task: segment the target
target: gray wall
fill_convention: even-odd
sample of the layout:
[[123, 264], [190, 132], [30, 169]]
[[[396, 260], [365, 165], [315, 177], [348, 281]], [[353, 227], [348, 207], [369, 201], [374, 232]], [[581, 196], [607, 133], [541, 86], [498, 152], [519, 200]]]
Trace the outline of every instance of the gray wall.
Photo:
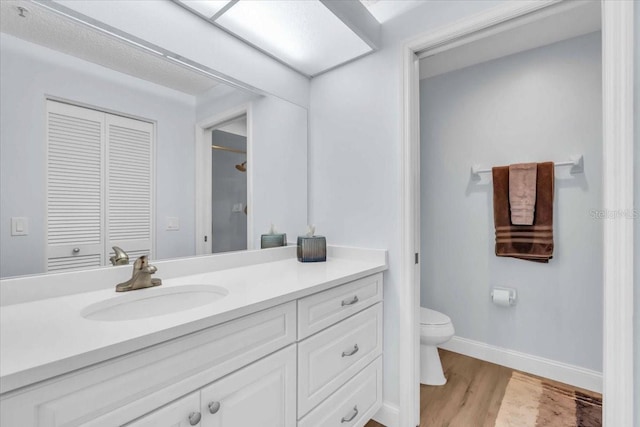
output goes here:
[[[601, 205], [601, 107], [601, 41], [598, 32], [429, 78], [421, 81], [421, 220], [422, 262], [421, 305], [441, 311], [451, 317], [458, 336], [602, 372], [602, 221], [593, 218], [592, 211]], [[556, 168], [554, 212], [555, 255], [548, 265], [495, 256], [491, 181], [489, 173], [477, 184], [470, 180], [469, 169], [474, 163], [487, 167], [523, 162], [568, 160], [572, 154], [585, 154], [585, 173], [571, 176], [566, 168]], [[494, 285], [517, 288], [518, 302], [515, 307], [503, 308], [490, 303], [490, 290]]]
[[[212, 237], [211, 241], [213, 253], [242, 250], [247, 249], [247, 216], [244, 212], [232, 212], [233, 205], [239, 203], [244, 207], [247, 202], [247, 173], [237, 170], [234, 166], [247, 160], [246, 155], [237, 153], [219, 150], [212, 150]], [[215, 129], [212, 133], [212, 144], [221, 146], [246, 151], [246, 137]]]
[[295, 241], [296, 236], [305, 234], [308, 222], [307, 207], [308, 202], [307, 183], [307, 125], [308, 113], [307, 109], [273, 96], [266, 96], [252, 102], [249, 121], [252, 153], [248, 159], [252, 181], [252, 201], [249, 201], [249, 209], [253, 209], [253, 249], [260, 249], [260, 235], [269, 231], [270, 225], [274, 224], [279, 232], [287, 234], [289, 241]]

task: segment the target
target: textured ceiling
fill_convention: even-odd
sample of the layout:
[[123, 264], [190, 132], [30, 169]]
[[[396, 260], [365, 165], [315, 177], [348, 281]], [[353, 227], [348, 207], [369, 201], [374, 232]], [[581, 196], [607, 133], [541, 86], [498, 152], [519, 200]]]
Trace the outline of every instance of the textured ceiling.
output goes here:
[[[95, 63], [114, 70], [192, 95], [199, 94], [221, 84], [215, 80], [123, 41], [26, 1], [8, 0], [0, 0], [0, 31], [28, 41]], [[24, 18], [19, 16], [18, 6], [26, 7], [29, 11]]]

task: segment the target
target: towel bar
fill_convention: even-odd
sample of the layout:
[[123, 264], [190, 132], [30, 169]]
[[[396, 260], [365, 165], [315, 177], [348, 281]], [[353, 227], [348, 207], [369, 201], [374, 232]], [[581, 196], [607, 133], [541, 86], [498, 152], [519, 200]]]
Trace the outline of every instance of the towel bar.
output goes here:
[[[571, 174], [584, 173], [584, 158], [583, 154], [578, 156], [572, 156], [570, 161], [566, 161], [553, 163], [557, 167], [564, 166], [571, 166], [570, 172]], [[480, 174], [487, 173], [491, 173], [493, 169], [489, 168], [482, 169], [479, 165], [475, 165], [471, 167], [471, 179], [476, 181], [481, 179]]]

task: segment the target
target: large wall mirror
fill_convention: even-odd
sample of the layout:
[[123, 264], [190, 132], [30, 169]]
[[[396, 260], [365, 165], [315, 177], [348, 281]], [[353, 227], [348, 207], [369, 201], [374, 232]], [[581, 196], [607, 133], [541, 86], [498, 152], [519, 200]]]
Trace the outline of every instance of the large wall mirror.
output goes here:
[[111, 246], [119, 246], [133, 256], [149, 253], [153, 259], [167, 259], [236, 250], [259, 248], [260, 237], [273, 223], [291, 238], [304, 231], [307, 220], [307, 109], [273, 95], [257, 92], [237, 81], [224, 81], [212, 70], [163, 49], [101, 26], [94, 21], [80, 22], [77, 16], [67, 16], [36, 3], [4, 0], [0, 4], [1, 101], [0, 108], [0, 278], [110, 265]]

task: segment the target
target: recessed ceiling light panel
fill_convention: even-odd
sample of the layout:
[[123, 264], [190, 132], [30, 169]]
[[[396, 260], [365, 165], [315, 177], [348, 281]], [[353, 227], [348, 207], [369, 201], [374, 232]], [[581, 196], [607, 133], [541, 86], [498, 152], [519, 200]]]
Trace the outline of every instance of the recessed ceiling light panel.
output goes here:
[[[310, 76], [314, 75], [369, 52], [373, 49], [368, 45], [345, 24], [320, 2], [316, 0], [300, 1], [296, 0], [261, 1], [241, 0], [215, 20], [215, 23], [242, 39], [286, 63], [303, 73]], [[182, 1], [191, 8], [190, 3], [205, 3], [192, 1]]]

